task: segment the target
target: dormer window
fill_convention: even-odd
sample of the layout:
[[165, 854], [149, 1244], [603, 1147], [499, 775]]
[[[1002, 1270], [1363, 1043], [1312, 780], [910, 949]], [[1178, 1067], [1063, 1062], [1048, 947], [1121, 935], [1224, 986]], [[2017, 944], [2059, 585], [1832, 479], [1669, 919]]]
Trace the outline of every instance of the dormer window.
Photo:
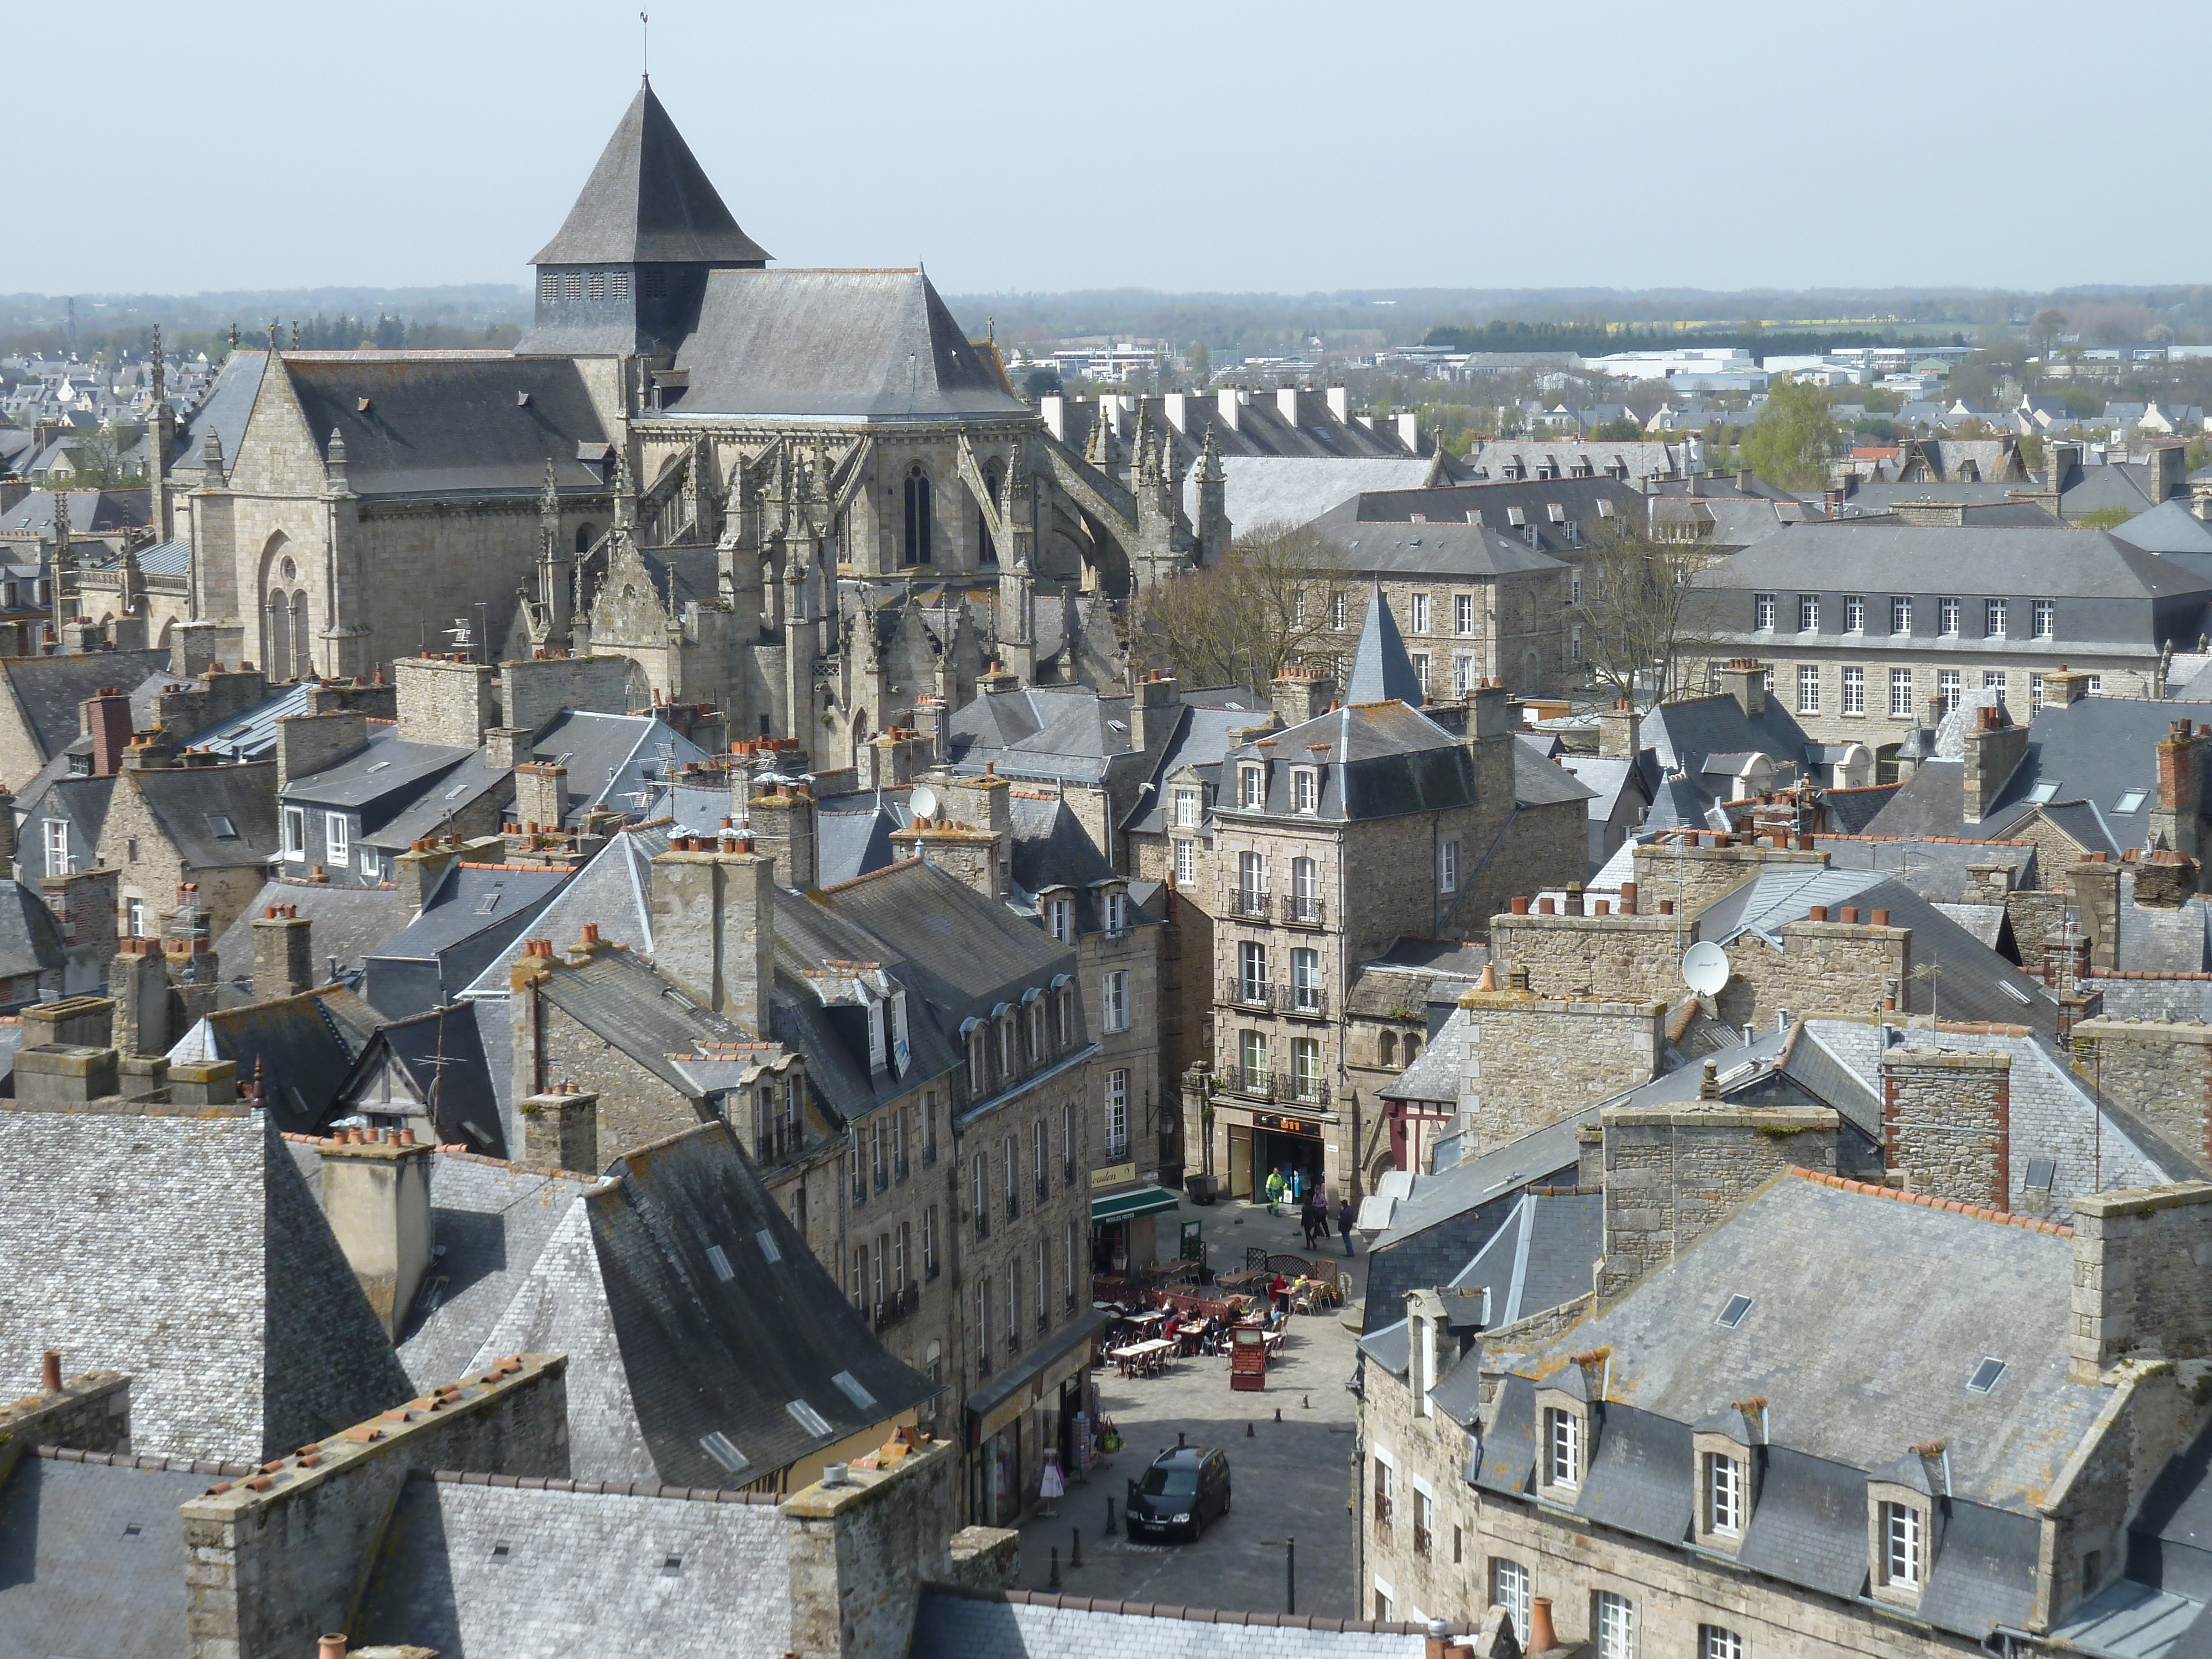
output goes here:
[[1744, 1469], [1741, 1462], [1723, 1452], [1707, 1452], [1701, 1456], [1704, 1530], [1728, 1538], [1741, 1537], [1743, 1522]]
[[1583, 1419], [1571, 1409], [1557, 1406], [1544, 1412], [1545, 1486], [1573, 1490], [1580, 1486], [1583, 1467]]
[[1319, 789], [1319, 772], [1310, 768], [1297, 768], [1292, 773], [1293, 809], [1301, 813], [1314, 813], [1317, 809]]
[[1174, 823], [1177, 828], [1195, 828], [1199, 825], [1200, 810], [1200, 792], [1197, 787], [1177, 787], [1173, 793]]
[[1266, 799], [1265, 769], [1258, 764], [1243, 764], [1238, 768], [1238, 800], [1240, 807], [1253, 810], [1264, 808]]
[[1105, 931], [1109, 936], [1118, 936], [1127, 929], [1127, 898], [1126, 893], [1113, 891], [1106, 895], [1104, 902], [1104, 914]]
[[1948, 1456], [1941, 1442], [1913, 1447], [1905, 1456], [1871, 1474], [1868, 1483], [1870, 1586], [1875, 1598], [1917, 1611], [1939, 1540], [1940, 1499], [1948, 1488]]
[[1922, 1511], [1909, 1503], [1887, 1502], [1880, 1504], [1881, 1582], [1886, 1588], [1917, 1593], [1922, 1579], [1923, 1544]]
[[1074, 936], [1073, 901], [1069, 896], [1054, 896], [1046, 900], [1046, 917], [1048, 932], [1056, 942], [1065, 945], [1072, 943]]

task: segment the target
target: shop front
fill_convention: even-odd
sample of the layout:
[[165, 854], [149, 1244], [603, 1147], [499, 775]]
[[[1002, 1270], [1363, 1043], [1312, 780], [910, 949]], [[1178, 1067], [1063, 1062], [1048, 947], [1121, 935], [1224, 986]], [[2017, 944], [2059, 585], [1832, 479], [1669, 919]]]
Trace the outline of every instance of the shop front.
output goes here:
[[1318, 1186], [1328, 1187], [1337, 1178], [1331, 1170], [1333, 1142], [1336, 1133], [1334, 1115], [1246, 1109], [1221, 1097], [1216, 1097], [1216, 1133], [1221, 1141], [1218, 1152], [1229, 1197], [1264, 1202], [1268, 1175], [1279, 1170], [1286, 1183], [1286, 1203]]
[[967, 1405], [967, 1446], [969, 1455], [969, 1520], [975, 1524], [1012, 1527], [1036, 1503], [1039, 1480], [1048, 1452], [1057, 1457], [1063, 1472], [1074, 1467], [1073, 1437], [1078, 1412], [1090, 1412], [1089, 1382], [1092, 1340], [1106, 1322], [1103, 1316], [1087, 1309], [1048, 1340], [970, 1394]]
[[1134, 1164], [1122, 1164], [1093, 1171], [1091, 1210], [1093, 1273], [1103, 1277], [1122, 1278], [1163, 1257], [1155, 1218], [1158, 1212], [1176, 1208], [1180, 1197], [1152, 1182], [1137, 1182]]

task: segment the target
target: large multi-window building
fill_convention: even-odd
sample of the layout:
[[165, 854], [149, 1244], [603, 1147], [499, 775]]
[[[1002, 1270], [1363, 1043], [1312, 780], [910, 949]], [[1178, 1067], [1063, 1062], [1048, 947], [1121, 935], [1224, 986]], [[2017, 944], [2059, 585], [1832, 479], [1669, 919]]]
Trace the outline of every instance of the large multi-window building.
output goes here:
[[1866, 745], [1892, 777], [1897, 746], [1936, 703], [1948, 714], [1972, 692], [1994, 689], [2021, 719], [2041, 708], [2045, 678], [2063, 669], [2087, 675], [2092, 696], [2162, 696], [2167, 654], [2195, 649], [2208, 629], [2212, 576], [2139, 550], [2101, 531], [1856, 525], [1848, 522], [1798, 525], [1703, 571], [1694, 580], [1707, 592], [1700, 616], [1708, 669], [1735, 658], [1754, 656], [1771, 667], [1770, 691], [1816, 742]]

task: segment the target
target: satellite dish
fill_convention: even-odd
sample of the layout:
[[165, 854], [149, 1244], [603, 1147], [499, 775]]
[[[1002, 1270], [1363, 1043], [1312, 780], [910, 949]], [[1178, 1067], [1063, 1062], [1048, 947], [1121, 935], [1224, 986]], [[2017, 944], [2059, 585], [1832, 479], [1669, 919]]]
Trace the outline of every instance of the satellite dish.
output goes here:
[[934, 818], [939, 816], [940, 805], [935, 790], [927, 785], [917, 785], [913, 787], [909, 799], [910, 811], [915, 817]]
[[1699, 995], [1715, 995], [1725, 986], [1730, 977], [1731, 968], [1724, 951], [1717, 943], [1705, 941], [1692, 945], [1683, 957], [1680, 966], [1683, 981], [1692, 992]]

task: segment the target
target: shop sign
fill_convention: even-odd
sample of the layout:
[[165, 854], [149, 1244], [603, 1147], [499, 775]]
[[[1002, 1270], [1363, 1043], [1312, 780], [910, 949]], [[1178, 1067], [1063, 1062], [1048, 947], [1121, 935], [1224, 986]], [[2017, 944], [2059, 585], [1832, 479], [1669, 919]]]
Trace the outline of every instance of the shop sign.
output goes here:
[[1096, 1189], [1127, 1183], [1135, 1181], [1137, 1167], [1134, 1161], [1093, 1170], [1091, 1174], [1091, 1188]]
[[1287, 1116], [1265, 1116], [1255, 1115], [1255, 1126], [1277, 1132], [1318, 1137], [1322, 1132], [1317, 1123]]

